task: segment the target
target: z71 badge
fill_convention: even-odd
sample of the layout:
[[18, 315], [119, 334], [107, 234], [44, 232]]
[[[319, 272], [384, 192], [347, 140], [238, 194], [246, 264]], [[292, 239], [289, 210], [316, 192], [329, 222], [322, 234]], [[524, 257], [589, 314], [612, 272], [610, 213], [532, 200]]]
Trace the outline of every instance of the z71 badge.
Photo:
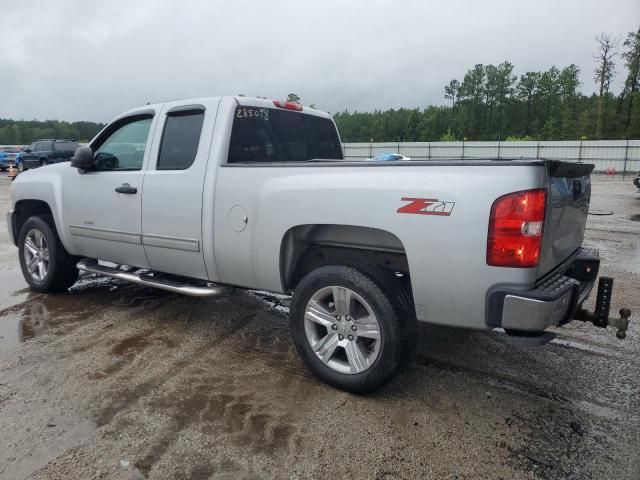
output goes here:
[[402, 197], [401, 201], [409, 203], [401, 207], [397, 210], [397, 213], [417, 214], [424, 215], [450, 216], [456, 202], [448, 202], [435, 199]]

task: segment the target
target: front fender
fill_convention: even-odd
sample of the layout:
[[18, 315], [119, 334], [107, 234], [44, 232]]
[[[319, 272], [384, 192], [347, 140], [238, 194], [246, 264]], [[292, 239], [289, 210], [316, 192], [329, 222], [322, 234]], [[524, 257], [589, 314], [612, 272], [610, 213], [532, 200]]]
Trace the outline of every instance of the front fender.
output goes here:
[[57, 232], [65, 248], [69, 253], [74, 254], [75, 246], [66, 226], [62, 194], [69, 166], [64, 164], [58, 164], [26, 171], [16, 177], [12, 184], [11, 191], [11, 198], [14, 211], [19, 208], [20, 202], [34, 200], [46, 203], [50, 209], [56, 226]]

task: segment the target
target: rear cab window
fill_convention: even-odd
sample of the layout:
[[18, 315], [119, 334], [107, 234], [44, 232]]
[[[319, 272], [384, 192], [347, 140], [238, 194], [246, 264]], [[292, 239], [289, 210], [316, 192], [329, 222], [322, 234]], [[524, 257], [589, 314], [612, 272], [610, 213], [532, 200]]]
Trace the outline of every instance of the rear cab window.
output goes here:
[[343, 155], [338, 135], [334, 124], [331, 119], [295, 111], [276, 108], [267, 108], [248, 106], [239, 106], [235, 109], [227, 164], [244, 163], [272, 163], [303, 162], [316, 159], [335, 160], [343, 160]]

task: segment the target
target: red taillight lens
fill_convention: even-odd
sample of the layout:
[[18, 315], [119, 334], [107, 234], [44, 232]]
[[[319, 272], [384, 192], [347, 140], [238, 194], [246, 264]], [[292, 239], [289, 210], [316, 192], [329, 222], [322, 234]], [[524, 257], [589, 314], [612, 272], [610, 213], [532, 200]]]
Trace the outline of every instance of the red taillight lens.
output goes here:
[[295, 102], [281, 101], [277, 100], [273, 100], [274, 105], [277, 107], [285, 109], [297, 111], [302, 111], [304, 107], [300, 104]]
[[540, 255], [546, 206], [546, 189], [536, 189], [508, 194], [497, 199], [492, 205], [489, 224], [486, 263], [491, 266], [510, 267], [534, 267], [538, 265]]

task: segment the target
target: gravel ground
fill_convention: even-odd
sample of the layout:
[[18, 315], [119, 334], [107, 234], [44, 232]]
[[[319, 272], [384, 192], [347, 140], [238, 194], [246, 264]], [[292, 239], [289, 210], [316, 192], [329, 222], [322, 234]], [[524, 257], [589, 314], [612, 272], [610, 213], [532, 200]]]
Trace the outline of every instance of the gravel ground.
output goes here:
[[[20, 274], [15, 247], [9, 243], [4, 225], [0, 234], [0, 479], [31, 479], [380, 478], [547, 478], [640, 479], [640, 378], [640, 220], [640, 198], [628, 179], [597, 177], [593, 185], [592, 212], [611, 215], [590, 215], [585, 244], [601, 249], [601, 273], [615, 277], [613, 307], [629, 306], [634, 314], [627, 339], [619, 342], [611, 329], [605, 331], [576, 322], [555, 331], [557, 338], [543, 347], [509, 346], [501, 335], [424, 326], [413, 367], [376, 394], [365, 396], [348, 395], [319, 383], [304, 369], [289, 338], [286, 313], [287, 298], [241, 290], [220, 299], [195, 299], [90, 276], [83, 277], [68, 294], [49, 296], [29, 292]], [[0, 179], [0, 211], [7, 211], [9, 184], [5, 178]]]

